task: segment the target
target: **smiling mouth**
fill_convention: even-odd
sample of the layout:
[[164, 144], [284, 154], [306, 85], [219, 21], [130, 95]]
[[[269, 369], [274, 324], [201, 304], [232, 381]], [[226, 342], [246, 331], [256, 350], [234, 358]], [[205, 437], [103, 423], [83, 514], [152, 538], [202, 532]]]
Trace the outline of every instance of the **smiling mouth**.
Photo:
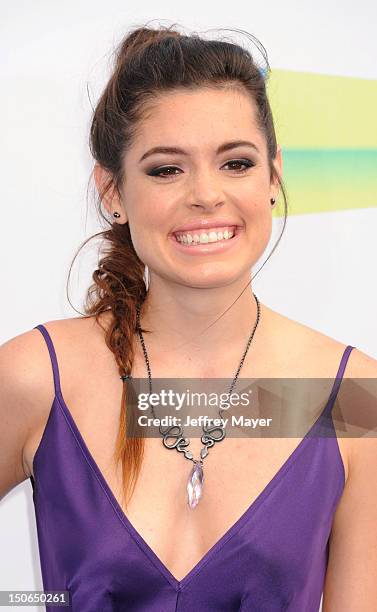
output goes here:
[[173, 234], [176, 241], [185, 246], [196, 247], [194, 246], [231, 240], [237, 232], [238, 226], [223, 226], [225, 227], [209, 228], [206, 230], [194, 230], [183, 232], [176, 232]]

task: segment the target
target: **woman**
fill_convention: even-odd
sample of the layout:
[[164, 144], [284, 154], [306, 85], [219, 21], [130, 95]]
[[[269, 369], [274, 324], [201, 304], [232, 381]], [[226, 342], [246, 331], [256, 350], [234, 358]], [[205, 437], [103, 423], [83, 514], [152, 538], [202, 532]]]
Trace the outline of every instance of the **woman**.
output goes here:
[[264, 76], [249, 53], [238, 45], [182, 35], [173, 29], [137, 28], [122, 40], [112, 75], [96, 107], [91, 128], [91, 148], [95, 161], [94, 176], [101, 203], [110, 217], [110, 227], [103, 235], [106, 247], [88, 292], [84, 317], [49, 322], [8, 341], [1, 349], [2, 409], [2, 495], [27, 478], [32, 480], [44, 590], [69, 590], [72, 610], [83, 612], [115, 610], [180, 611], [198, 610], [317, 611], [324, 590], [323, 611], [375, 611], [376, 591], [376, 484], [369, 478], [377, 469], [376, 441], [330, 437], [221, 439], [211, 446], [193, 437], [189, 446], [169, 450], [160, 438], [126, 438], [126, 415], [134, 378], [234, 378], [318, 377], [334, 379], [333, 392], [326, 407], [330, 412], [343, 377], [377, 377], [377, 360], [269, 309], [252, 291], [249, 271], [265, 251], [271, 234], [272, 212], [281, 189], [284, 198], [281, 149], [277, 144]]

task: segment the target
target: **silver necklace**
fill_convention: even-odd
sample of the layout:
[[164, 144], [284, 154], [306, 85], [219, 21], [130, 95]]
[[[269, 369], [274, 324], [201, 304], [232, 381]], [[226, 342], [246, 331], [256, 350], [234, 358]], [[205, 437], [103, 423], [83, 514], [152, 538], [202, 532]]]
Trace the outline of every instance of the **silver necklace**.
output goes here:
[[[175, 425], [165, 428], [160, 425], [159, 431], [163, 437], [162, 441], [165, 447], [169, 449], [175, 449], [183, 454], [186, 459], [193, 461], [194, 465], [191, 471], [187, 482], [188, 504], [192, 510], [196, 507], [202, 495], [204, 482], [203, 461], [207, 457], [209, 450], [215, 443], [224, 439], [226, 434], [225, 425], [215, 426], [202, 426], [203, 435], [201, 437], [201, 441], [204, 445], [200, 452], [200, 459], [194, 459], [192, 451], [185, 449], [190, 444], [190, 440], [184, 437], [182, 426]], [[257, 306], [257, 315], [255, 324], [249, 338], [244, 352], [237, 370], [230, 387], [229, 394], [231, 394], [245, 359], [260, 319], [260, 304], [257, 296], [253, 293]], [[149, 393], [152, 394], [152, 378], [149, 360], [140, 324], [140, 306], [137, 304], [137, 329], [142, 347], [148, 373], [149, 385]], [[133, 377], [130, 375], [120, 377], [125, 380]], [[223, 408], [219, 408], [218, 414], [222, 417]], [[155, 419], [156, 417], [152, 404], [151, 410]], [[169, 443], [168, 439], [173, 439], [173, 443]]]

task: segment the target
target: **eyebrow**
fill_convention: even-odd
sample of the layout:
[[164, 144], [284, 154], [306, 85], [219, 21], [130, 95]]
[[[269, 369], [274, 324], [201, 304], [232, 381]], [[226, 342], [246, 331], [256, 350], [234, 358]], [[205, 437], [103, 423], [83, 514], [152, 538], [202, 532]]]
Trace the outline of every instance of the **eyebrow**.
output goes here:
[[[175, 147], [161, 146], [157, 146], [152, 148], [143, 154], [139, 161], [139, 163], [151, 155], [159, 153], [164, 154], [174, 154], [189, 155], [186, 151], [180, 148]], [[258, 153], [260, 149], [252, 142], [245, 140], [238, 140], [234, 141], [226, 142], [219, 146], [215, 154], [218, 154], [239, 147], [244, 146], [248, 146], [254, 148]]]

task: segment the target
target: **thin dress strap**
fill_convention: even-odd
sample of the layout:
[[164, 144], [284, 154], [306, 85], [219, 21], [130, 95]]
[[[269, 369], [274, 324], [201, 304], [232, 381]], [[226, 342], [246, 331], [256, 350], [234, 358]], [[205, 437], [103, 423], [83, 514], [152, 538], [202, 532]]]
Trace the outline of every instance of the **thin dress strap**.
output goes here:
[[333, 385], [327, 404], [323, 412], [323, 416], [327, 417], [330, 415], [341, 384], [346, 366], [348, 361], [349, 356], [354, 347], [355, 346], [347, 345], [343, 353]]
[[38, 329], [43, 335], [47, 345], [49, 352], [53, 373], [54, 383], [55, 395], [61, 395], [60, 378], [58, 364], [55, 349], [50, 335], [44, 325], [40, 324], [36, 326], [35, 325], [34, 329]]

